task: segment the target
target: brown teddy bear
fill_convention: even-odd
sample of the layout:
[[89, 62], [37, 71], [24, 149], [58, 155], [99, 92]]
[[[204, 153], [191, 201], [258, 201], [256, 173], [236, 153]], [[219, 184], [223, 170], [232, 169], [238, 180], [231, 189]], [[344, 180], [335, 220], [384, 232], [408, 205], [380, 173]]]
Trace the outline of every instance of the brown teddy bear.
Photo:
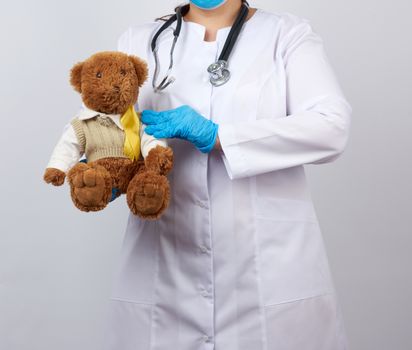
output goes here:
[[[173, 166], [173, 152], [164, 139], [157, 139], [145, 133], [138, 114], [134, 111], [134, 105], [137, 101], [139, 89], [146, 80], [148, 72], [146, 62], [135, 56], [115, 51], [107, 51], [94, 54], [86, 60], [77, 64], [71, 69], [70, 82], [74, 89], [81, 94], [84, 107], [66, 126], [62, 135], [54, 150], [43, 177], [46, 182], [58, 186], [63, 185], [66, 173], [71, 190], [71, 197], [76, 207], [85, 212], [103, 210], [111, 200], [126, 192], [128, 206], [134, 214], [146, 219], [157, 219], [168, 206], [170, 194], [169, 183], [166, 176]], [[78, 162], [84, 154], [88, 162]]]

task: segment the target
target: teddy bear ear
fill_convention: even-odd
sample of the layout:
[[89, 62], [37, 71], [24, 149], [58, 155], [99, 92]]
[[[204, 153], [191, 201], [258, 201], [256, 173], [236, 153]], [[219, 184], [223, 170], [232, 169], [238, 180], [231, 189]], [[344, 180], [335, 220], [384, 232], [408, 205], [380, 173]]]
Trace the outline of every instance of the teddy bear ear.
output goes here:
[[73, 66], [70, 72], [70, 82], [74, 89], [76, 91], [80, 93], [81, 93], [81, 79], [84, 62], [79, 62]]
[[133, 55], [128, 55], [129, 59], [132, 63], [133, 64], [137, 74], [138, 80], [138, 85], [140, 88], [147, 79], [148, 75], [148, 67], [146, 62], [142, 59], [138, 57]]

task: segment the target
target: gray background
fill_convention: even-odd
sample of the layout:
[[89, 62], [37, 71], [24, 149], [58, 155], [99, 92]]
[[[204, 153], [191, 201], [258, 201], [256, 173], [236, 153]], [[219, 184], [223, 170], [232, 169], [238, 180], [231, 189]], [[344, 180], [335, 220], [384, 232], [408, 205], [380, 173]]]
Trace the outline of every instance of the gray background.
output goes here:
[[[55, 188], [41, 182], [44, 168], [63, 127], [80, 105], [79, 97], [68, 84], [68, 71], [74, 63], [99, 50], [116, 49], [117, 38], [128, 26], [171, 12], [177, 1], [85, 0], [60, 1], [39, 0], [35, 1], [4, 1], [0, 10], [1, 76], [0, 95], [2, 108], [0, 150], [3, 162], [1, 174], [0, 237], [0, 350], [97, 350], [107, 310], [107, 303], [128, 214], [124, 198], [113, 202], [103, 213], [83, 214], [72, 206], [67, 187]], [[352, 350], [412, 350], [411, 320], [410, 316], [412, 287], [409, 253], [412, 243], [411, 130], [411, 41], [410, 0], [352, 0], [300, 0], [252, 1], [251, 5], [271, 11], [288, 11], [309, 19], [315, 31], [322, 36], [328, 54], [354, 112], [350, 141], [344, 155], [334, 163], [306, 167], [325, 240], [332, 271], [341, 303]]]

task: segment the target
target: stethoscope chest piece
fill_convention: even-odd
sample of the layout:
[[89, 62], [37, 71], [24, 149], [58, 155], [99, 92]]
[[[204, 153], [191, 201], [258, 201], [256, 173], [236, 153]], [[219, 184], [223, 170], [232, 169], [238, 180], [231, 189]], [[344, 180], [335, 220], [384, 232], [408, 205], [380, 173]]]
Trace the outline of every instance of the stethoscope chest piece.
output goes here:
[[207, 70], [209, 72], [210, 76], [210, 81], [213, 86], [220, 86], [226, 83], [230, 78], [230, 72], [227, 67], [228, 66], [227, 61], [223, 60], [219, 60], [214, 63], [210, 64]]

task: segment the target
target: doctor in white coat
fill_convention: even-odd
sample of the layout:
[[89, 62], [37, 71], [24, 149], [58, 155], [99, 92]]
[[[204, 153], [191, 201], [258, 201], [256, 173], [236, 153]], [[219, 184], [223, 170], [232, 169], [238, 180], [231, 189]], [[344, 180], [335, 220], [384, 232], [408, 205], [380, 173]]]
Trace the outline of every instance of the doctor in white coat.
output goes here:
[[[228, 60], [230, 79], [221, 86], [211, 85], [208, 66], [216, 61], [243, 4], [242, 0], [192, 0], [187, 6], [175, 48], [172, 75], [177, 79], [165, 89], [155, 91], [152, 85], [155, 63], [150, 41], [164, 21], [160, 20], [132, 26], [119, 37], [118, 50], [141, 57], [149, 63], [149, 78], [140, 91], [138, 104], [147, 133], [167, 140], [174, 153], [174, 168], [168, 176], [171, 184], [171, 203], [158, 221], [146, 221], [130, 214], [113, 285], [104, 349], [116, 350], [347, 350], [346, 334], [322, 236], [305, 176], [304, 165], [332, 162], [343, 152], [347, 143], [350, 126], [351, 108], [344, 96], [323, 47], [322, 39], [313, 30], [308, 20], [289, 13], [273, 13], [251, 7]], [[166, 76], [176, 21], [157, 38], [160, 68], [159, 77]]]

